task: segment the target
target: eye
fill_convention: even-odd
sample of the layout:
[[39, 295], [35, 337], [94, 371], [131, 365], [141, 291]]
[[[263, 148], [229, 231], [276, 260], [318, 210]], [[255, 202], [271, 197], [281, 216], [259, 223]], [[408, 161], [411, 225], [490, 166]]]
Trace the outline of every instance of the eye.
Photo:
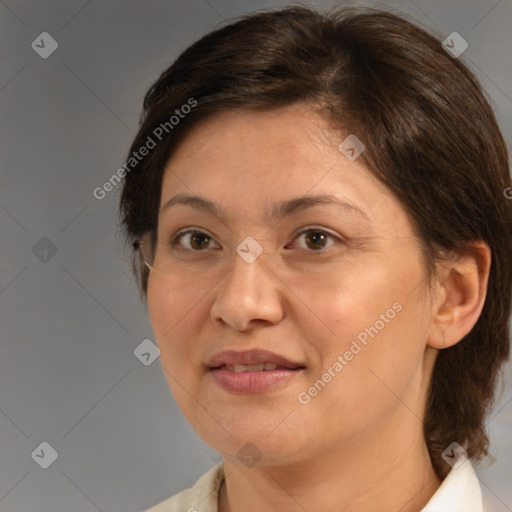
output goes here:
[[327, 231], [321, 229], [315, 228], [309, 228], [304, 230], [297, 235], [294, 240], [300, 239], [303, 235], [307, 235], [302, 239], [306, 242], [306, 247], [300, 247], [303, 248], [310, 249], [316, 252], [318, 252], [326, 248], [326, 243], [329, 238], [332, 240], [339, 241], [341, 241], [341, 239]]
[[[211, 247], [210, 244], [214, 239], [202, 231], [191, 229], [177, 233], [171, 241], [171, 246], [173, 247], [180, 243], [182, 239], [188, 239], [189, 246], [184, 249], [196, 252], [201, 252]], [[293, 240], [298, 240], [301, 236], [306, 235], [304, 239], [306, 246], [301, 248], [310, 249], [316, 253], [326, 248], [326, 244], [329, 238], [335, 241], [327, 247], [341, 240], [341, 239], [327, 231], [316, 228], [309, 228], [297, 234]], [[290, 244], [285, 247], [289, 248]]]
[[199, 252], [209, 248], [208, 244], [214, 240], [209, 235], [201, 231], [197, 230], [192, 230], [188, 229], [190, 230], [183, 231], [179, 233], [172, 239], [171, 244], [173, 247], [181, 241], [181, 239], [189, 235], [192, 235], [188, 239], [190, 243], [190, 246], [194, 252]]

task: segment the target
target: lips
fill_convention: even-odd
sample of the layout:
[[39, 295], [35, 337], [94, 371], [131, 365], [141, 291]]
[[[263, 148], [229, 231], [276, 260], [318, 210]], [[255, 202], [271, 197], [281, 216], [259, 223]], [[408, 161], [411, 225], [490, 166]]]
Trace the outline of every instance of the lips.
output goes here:
[[229, 350], [218, 353], [212, 357], [207, 365], [209, 369], [219, 369], [223, 367], [229, 370], [237, 372], [250, 371], [269, 371], [279, 369], [293, 370], [305, 367], [301, 363], [292, 361], [281, 355], [265, 350], [259, 349], [247, 350], [249, 351], [240, 352]]
[[301, 373], [305, 366], [300, 363], [292, 361], [281, 355], [269, 351], [256, 349], [243, 352], [229, 351], [220, 352], [212, 357], [207, 365], [209, 373], [217, 384], [227, 391], [234, 393], [261, 393], [275, 390], [283, 386]]
[[237, 372], [237, 373], [251, 371], [270, 371], [278, 369], [286, 369], [285, 367], [279, 366], [277, 364], [270, 362], [265, 362], [265, 363], [250, 365], [224, 365], [219, 368], [224, 368], [227, 370]]

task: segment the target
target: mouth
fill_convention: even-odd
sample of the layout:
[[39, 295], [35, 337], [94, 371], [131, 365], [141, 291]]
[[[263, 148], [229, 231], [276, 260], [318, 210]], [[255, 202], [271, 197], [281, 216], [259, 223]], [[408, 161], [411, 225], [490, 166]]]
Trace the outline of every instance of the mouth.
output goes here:
[[223, 365], [219, 367], [213, 368], [213, 370], [224, 369], [237, 373], [248, 372], [272, 371], [277, 369], [284, 370], [294, 369], [283, 366], [278, 366], [277, 364], [270, 362], [266, 362], [264, 363], [248, 365], [241, 364], [227, 365]]
[[217, 384], [225, 390], [235, 393], [260, 393], [270, 391], [282, 387], [305, 369], [303, 364], [294, 362], [278, 354], [263, 350], [251, 350], [246, 352], [224, 351], [214, 356], [207, 365], [209, 373]]
[[284, 356], [267, 350], [259, 349], [253, 349], [240, 352], [233, 350], [228, 350], [217, 353], [210, 359], [207, 365], [208, 369], [217, 369], [225, 367], [232, 371], [240, 372], [249, 371], [270, 371], [282, 368], [291, 370], [304, 367], [302, 363], [292, 361]]

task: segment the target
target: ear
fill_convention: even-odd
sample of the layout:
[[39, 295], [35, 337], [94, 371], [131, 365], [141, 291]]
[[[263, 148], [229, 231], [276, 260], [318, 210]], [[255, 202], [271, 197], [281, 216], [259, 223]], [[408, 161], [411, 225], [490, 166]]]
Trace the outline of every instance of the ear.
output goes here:
[[433, 301], [432, 320], [427, 345], [434, 348], [443, 349], [454, 345], [463, 339], [471, 330], [476, 323], [482, 311], [486, 296], [491, 262], [491, 251], [487, 244], [482, 241], [469, 243], [463, 250], [456, 253], [453, 257], [438, 264], [438, 272], [439, 278], [436, 284], [436, 293]]

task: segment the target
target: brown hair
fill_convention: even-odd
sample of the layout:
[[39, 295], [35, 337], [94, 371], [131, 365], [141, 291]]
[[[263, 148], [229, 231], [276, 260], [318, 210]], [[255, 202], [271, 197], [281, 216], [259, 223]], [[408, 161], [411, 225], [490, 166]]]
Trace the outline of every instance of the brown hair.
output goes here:
[[[439, 39], [395, 12], [366, 8], [347, 8], [322, 14], [300, 6], [250, 15], [208, 34], [186, 49], [152, 86], [145, 97], [141, 127], [132, 144], [129, 155], [138, 150], [173, 113], [192, 100], [198, 105], [166, 131], [166, 137], [126, 174], [120, 205], [121, 220], [128, 241], [134, 244], [143, 234], [156, 232], [163, 170], [172, 152], [190, 129], [208, 116], [231, 109], [274, 109], [302, 101], [325, 117], [332, 128], [344, 134], [355, 133], [367, 148], [359, 158], [396, 195], [411, 219], [422, 244], [427, 269], [432, 273], [441, 252], [462, 250], [470, 241], [483, 240], [490, 246], [492, 259], [487, 296], [482, 313], [472, 331], [454, 346], [440, 351], [436, 361], [428, 395], [424, 428], [425, 438], [435, 470], [442, 479], [450, 468], [441, 458], [441, 452], [454, 441], [463, 445], [474, 462], [487, 455], [488, 442], [484, 421], [493, 403], [494, 388], [501, 365], [508, 357], [512, 278], [510, 259], [512, 252], [512, 201], [507, 201], [504, 192], [510, 185], [507, 147], [490, 106], [474, 74], [459, 60], [447, 55]], [[147, 291], [147, 270], [134, 254], [134, 266], [143, 299]]]

